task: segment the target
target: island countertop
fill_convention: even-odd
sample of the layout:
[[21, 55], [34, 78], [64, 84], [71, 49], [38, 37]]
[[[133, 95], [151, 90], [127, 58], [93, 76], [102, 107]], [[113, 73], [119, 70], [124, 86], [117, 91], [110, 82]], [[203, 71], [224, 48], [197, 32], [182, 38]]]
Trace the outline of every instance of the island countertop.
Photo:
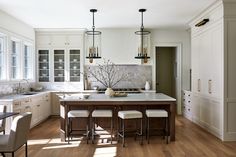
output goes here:
[[139, 93], [137, 94], [128, 94], [127, 96], [123, 97], [111, 97], [104, 94], [90, 94], [88, 98], [87, 99], [83, 98], [83, 94], [72, 94], [68, 96], [66, 96], [59, 101], [161, 101], [159, 102], [171, 101], [175, 102], [176, 100], [176, 99], [166, 95], [162, 93]]

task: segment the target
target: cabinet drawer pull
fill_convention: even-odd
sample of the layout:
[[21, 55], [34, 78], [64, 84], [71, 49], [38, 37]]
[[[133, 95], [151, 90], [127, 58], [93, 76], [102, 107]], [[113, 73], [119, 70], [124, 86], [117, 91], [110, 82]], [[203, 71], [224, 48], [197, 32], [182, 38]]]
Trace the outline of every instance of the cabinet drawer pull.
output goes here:
[[185, 101], [185, 99], [182, 100]]
[[187, 102], [190, 103], [190, 101]]
[[208, 91], [210, 95], [212, 92], [212, 80], [210, 80], [212, 79], [208, 80]]
[[31, 108], [30, 107], [30, 106], [26, 106], [25, 109]]
[[187, 110], [190, 111], [190, 109]]
[[190, 96], [189, 94], [188, 96]]
[[200, 87], [201, 81], [202, 80], [198, 79], [198, 81], [197, 85], [198, 83], [197, 88], [199, 89], [197, 89], [199, 93], [201, 91]]

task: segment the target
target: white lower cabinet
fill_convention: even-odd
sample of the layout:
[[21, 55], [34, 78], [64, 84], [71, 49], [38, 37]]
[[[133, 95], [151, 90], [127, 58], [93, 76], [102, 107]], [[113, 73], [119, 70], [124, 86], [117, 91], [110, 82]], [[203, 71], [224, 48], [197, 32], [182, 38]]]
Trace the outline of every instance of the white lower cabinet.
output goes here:
[[38, 124], [47, 118], [51, 115], [51, 110], [50, 97], [50, 93], [43, 93], [35, 95], [34, 95], [27, 98], [18, 99], [14, 101], [13, 102], [12, 107], [12, 111], [17, 112], [21, 114], [27, 112], [31, 112], [32, 114], [31, 124], [31, 128], [36, 125]]
[[210, 132], [216, 136], [220, 138], [221, 138], [222, 135], [221, 130], [223, 129], [222, 114], [222, 108], [221, 106], [222, 102], [221, 102], [215, 98], [201, 95], [195, 93], [195, 94], [192, 95], [192, 121], [196, 123]]
[[38, 96], [36, 96], [31, 100], [33, 101], [32, 106], [32, 124], [30, 125], [34, 126], [46, 119], [46, 118], [50, 116], [51, 112], [50, 99], [50, 93], [45, 93], [47, 94], [42, 94]]

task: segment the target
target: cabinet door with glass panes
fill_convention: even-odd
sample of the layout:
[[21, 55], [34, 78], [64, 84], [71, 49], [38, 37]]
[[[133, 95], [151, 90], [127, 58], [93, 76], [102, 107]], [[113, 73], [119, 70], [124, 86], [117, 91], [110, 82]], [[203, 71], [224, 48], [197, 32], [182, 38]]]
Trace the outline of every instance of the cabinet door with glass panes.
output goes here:
[[38, 76], [39, 82], [48, 82], [50, 81], [49, 76], [49, 50], [45, 49], [44, 50], [42, 49], [43, 50], [38, 50]]
[[69, 70], [70, 72], [69, 77], [69, 81], [72, 82], [79, 82], [80, 80], [80, 50], [78, 49], [70, 49], [69, 52]]
[[54, 51], [53, 49], [54, 59], [54, 82], [64, 82], [65, 80], [65, 50], [63, 49], [55, 49]]

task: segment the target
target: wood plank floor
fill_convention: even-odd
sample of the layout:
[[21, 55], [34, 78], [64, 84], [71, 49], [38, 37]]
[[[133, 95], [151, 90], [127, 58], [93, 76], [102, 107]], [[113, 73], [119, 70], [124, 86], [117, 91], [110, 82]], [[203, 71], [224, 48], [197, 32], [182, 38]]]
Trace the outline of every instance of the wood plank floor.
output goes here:
[[[29, 157], [66, 157], [64, 156], [73, 157], [236, 157], [236, 142], [222, 142], [218, 139], [183, 117], [177, 117], [176, 122], [176, 141], [169, 144], [165, 144], [165, 140], [162, 139], [162, 137], [152, 137], [149, 145], [146, 140], [142, 146], [136, 141], [132, 138], [127, 138], [127, 147], [123, 148], [121, 143], [117, 144], [103, 143], [102, 144], [100, 139], [97, 144], [91, 144], [91, 142], [87, 145], [85, 140], [80, 141], [74, 141], [69, 145], [66, 143], [60, 141], [59, 134], [59, 118], [51, 118], [31, 130], [29, 139], [28, 144]], [[24, 157], [24, 147], [23, 147], [15, 153], [17, 157]]]

